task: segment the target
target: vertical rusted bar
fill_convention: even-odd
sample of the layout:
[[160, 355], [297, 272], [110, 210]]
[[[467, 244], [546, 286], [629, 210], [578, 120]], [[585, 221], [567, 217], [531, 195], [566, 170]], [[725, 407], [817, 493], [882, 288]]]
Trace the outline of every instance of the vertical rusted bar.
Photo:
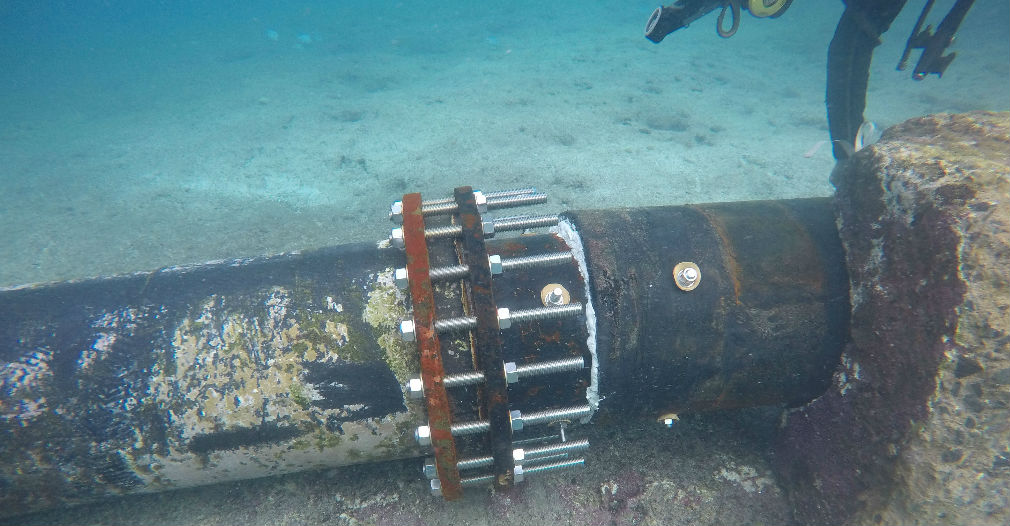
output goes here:
[[458, 499], [462, 495], [455, 442], [451, 433], [452, 415], [448, 398], [443, 382], [444, 372], [438, 335], [434, 329], [435, 309], [429, 272], [429, 261], [424, 220], [421, 209], [421, 197], [418, 192], [403, 196], [403, 229], [408, 273], [410, 277], [410, 289], [417, 343], [420, 351], [421, 374], [427, 405], [429, 424], [442, 496], [448, 500]]
[[512, 432], [509, 414], [508, 389], [502, 365], [502, 346], [492, 285], [492, 281], [483, 234], [481, 215], [477, 208], [472, 187], [455, 188], [454, 194], [458, 207], [462, 233], [460, 241], [464, 262], [470, 269], [470, 297], [473, 315], [478, 323], [474, 333], [474, 364], [477, 370], [484, 371], [485, 381], [482, 391], [482, 417], [487, 419], [490, 425], [488, 440], [494, 460], [493, 471], [493, 482], [496, 489], [504, 489], [512, 486], [513, 480]]

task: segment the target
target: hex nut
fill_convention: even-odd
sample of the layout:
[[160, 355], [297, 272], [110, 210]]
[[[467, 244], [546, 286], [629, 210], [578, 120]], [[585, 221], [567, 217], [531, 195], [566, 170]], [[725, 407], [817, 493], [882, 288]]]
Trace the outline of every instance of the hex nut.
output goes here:
[[393, 246], [399, 249], [404, 249], [405, 247], [404, 233], [402, 228], [395, 228], [391, 230], [390, 237], [390, 241]]
[[508, 308], [499, 308], [497, 312], [499, 324], [499, 328], [502, 330], [507, 329], [511, 327], [511, 319], [510, 312]]
[[435, 458], [433, 457], [429, 457], [425, 459], [424, 465], [422, 471], [426, 478], [431, 479], [437, 479], [438, 477]]
[[514, 483], [521, 483], [524, 479], [524, 471], [522, 466], [520, 465], [514, 467]]
[[493, 237], [495, 232], [494, 222], [486, 221], [482, 223], [482, 230], [485, 237]]
[[523, 430], [524, 426], [521, 411], [517, 410], [510, 411], [510, 416], [511, 426], [513, 431], [519, 431]]
[[403, 216], [403, 206], [402, 201], [397, 200], [392, 203], [389, 217], [392, 222], [398, 224], [402, 224]]
[[415, 438], [417, 442], [420, 446], [430, 446], [432, 442], [431, 441], [430, 427], [426, 425], [415, 428]]
[[673, 270], [673, 275], [676, 286], [681, 290], [688, 292], [692, 291], [699, 286], [701, 276], [699, 267], [693, 262], [686, 261], [678, 263]]
[[403, 290], [407, 289], [409, 285], [408, 272], [406, 268], [398, 268], [394, 270], [394, 280], [396, 285], [399, 289]]
[[488, 256], [490, 270], [492, 275], [502, 274], [503, 270], [502, 259], [500, 255], [490, 255]]
[[517, 370], [517, 366], [515, 362], [508, 362], [504, 364], [504, 369], [506, 380], [508, 384], [512, 384], [517, 383], [519, 379]]
[[520, 465], [524, 462], [525, 458], [525, 453], [523, 448], [513, 449], [513, 458], [515, 465]]
[[411, 399], [420, 399], [424, 397], [423, 383], [420, 378], [413, 378], [408, 381], [407, 386], [407, 390]]
[[433, 496], [438, 497], [442, 496], [441, 485], [440, 480], [436, 478], [430, 480], [430, 491]]
[[473, 192], [475, 199], [475, 203], [478, 210], [481, 214], [487, 213], [488, 208], [487, 203], [487, 199], [485, 195], [482, 191], [477, 190]]
[[400, 324], [400, 330], [402, 338], [405, 342], [411, 342], [415, 341], [415, 328], [413, 320], [403, 320]]

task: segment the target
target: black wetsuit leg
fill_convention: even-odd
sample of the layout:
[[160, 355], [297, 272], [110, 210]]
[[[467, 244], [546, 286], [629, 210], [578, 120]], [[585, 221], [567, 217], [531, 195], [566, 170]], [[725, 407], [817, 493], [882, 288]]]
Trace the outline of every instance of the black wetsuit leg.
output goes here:
[[881, 43], [879, 38], [889, 27], [891, 23], [904, 6], [907, 0], [848, 0], [829, 47], [828, 58], [826, 100], [830, 135], [835, 158], [839, 160], [847, 158], [851, 151], [858, 130], [863, 122], [869, 70], [873, 49]]

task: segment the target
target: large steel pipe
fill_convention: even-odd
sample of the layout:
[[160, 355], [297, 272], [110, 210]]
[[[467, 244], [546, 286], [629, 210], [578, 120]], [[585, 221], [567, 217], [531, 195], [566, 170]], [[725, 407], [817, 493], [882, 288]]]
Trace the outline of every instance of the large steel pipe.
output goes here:
[[[785, 403], [799, 406], [825, 391], [847, 335], [849, 304], [847, 275], [829, 199], [800, 199], [568, 213], [584, 243], [597, 318], [602, 397], [622, 413], [662, 414]], [[675, 285], [674, 267], [681, 262], [697, 264], [700, 284], [688, 292]]]
[[[423, 406], [402, 386], [418, 373], [417, 350], [399, 337], [400, 321], [407, 317], [405, 297], [395, 283], [393, 269], [405, 263], [401, 250], [351, 245], [294, 254], [204, 264], [108, 278], [0, 290], [0, 514], [10, 515], [127, 492], [150, 491], [425, 454], [414, 439], [414, 429], [425, 422]], [[585, 256], [583, 262], [527, 268], [495, 277], [496, 302], [518, 308], [535, 308], [545, 284], [562, 284], [574, 301], [587, 302], [588, 321], [551, 319], [503, 331], [505, 358], [521, 365], [584, 356], [587, 365], [574, 389], [543, 375], [510, 387], [510, 400], [529, 412], [598, 400], [609, 416], [643, 414], [654, 417], [677, 412], [808, 401], [824, 390], [841, 351], [847, 308], [846, 279], [828, 199], [568, 213], [562, 233], [489, 240], [488, 251], [509, 259], [574, 249]], [[446, 374], [460, 373], [471, 363], [466, 336], [445, 339]], [[690, 292], [677, 289], [671, 271], [680, 260], [698, 264], [701, 284]], [[458, 286], [448, 281], [435, 292], [450, 304], [459, 297]], [[453, 395], [455, 412], [467, 411], [466, 395]], [[456, 264], [447, 256], [432, 265]]]

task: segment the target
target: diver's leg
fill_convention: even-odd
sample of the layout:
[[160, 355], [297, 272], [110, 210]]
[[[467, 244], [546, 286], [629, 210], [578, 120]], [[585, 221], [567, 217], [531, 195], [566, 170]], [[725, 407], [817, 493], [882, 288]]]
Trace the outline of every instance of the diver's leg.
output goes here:
[[849, 0], [829, 46], [828, 57], [826, 100], [830, 134], [835, 158], [841, 160], [847, 158], [852, 151], [857, 131], [862, 123], [869, 72], [873, 49], [880, 44], [879, 37], [885, 32], [904, 5], [907, 0]]

